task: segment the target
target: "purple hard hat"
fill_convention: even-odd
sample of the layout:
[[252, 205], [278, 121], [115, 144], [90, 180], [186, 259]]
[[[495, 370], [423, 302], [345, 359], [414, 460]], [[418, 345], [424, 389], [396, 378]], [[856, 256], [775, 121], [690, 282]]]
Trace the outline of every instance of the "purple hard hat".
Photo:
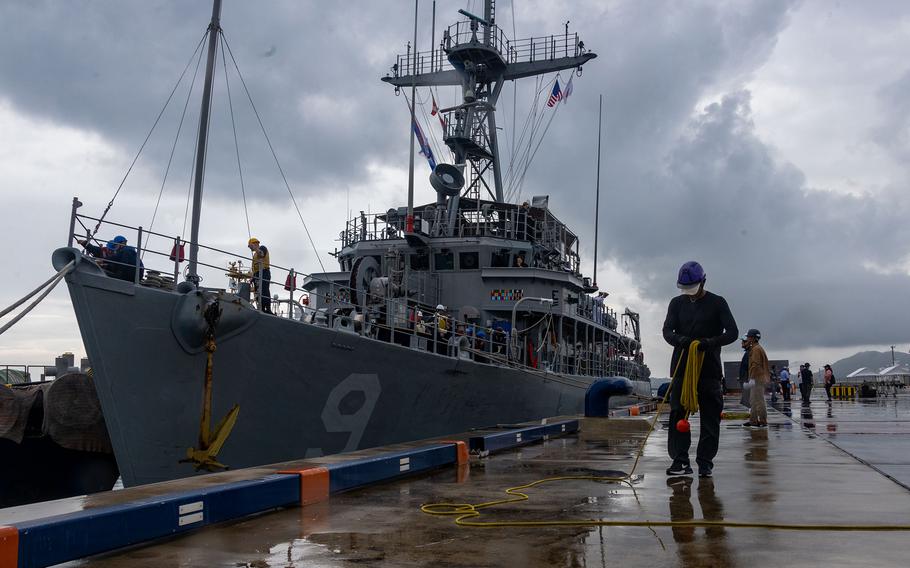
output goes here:
[[688, 261], [681, 266], [678, 273], [677, 286], [684, 294], [693, 295], [697, 293], [700, 285], [704, 280], [706, 276], [703, 268], [697, 261]]

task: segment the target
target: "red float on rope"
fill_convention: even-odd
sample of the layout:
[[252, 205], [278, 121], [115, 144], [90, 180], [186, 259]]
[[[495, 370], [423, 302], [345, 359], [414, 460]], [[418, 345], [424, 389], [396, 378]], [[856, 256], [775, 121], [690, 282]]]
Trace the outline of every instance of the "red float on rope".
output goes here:
[[677, 431], [685, 433], [690, 431], [690, 422], [686, 419], [682, 419], [677, 422], [676, 427]]
[[284, 287], [285, 291], [290, 291], [296, 288], [296, 275], [292, 276], [291, 274], [287, 274], [286, 281]]

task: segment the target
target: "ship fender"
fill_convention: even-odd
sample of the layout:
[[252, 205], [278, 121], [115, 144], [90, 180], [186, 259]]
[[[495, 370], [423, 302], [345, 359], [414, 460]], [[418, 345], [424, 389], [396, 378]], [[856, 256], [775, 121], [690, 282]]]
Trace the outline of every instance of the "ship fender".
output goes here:
[[605, 417], [609, 416], [609, 402], [611, 397], [616, 396], [629, 396], [633, 391], [633, 385], [629, 378], [616, 376], [599, 379], [589, 386], [585, 395], [585, 417]]

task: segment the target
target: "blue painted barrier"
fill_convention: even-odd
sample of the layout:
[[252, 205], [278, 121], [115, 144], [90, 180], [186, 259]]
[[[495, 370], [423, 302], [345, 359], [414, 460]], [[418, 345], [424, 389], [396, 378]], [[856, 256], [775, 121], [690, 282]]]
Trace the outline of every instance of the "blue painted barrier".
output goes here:
[[457, 446], [453, 443], [442, 444], [397, 452], [385, 453], [376, 456], [326, 465], [330, 478], [330, 493], [336, 493], [414, 473], [420, 472], [446, 465], [457, 463]]
[[469, 443], [470, 451], [475, 452], [496, 452], [540, 441], [548, 437], [572, 433], [578, 430], [578, 420], [567, 420], [543, 425], [539, 425], [471, 437]]
[[299, 502], [300, 490], [297, 475], [272, 475], [260, 479], [218, 485], [191, 492], [178, 493], [107, 507], [103, 507], [15, 524], [19, 532], [18, 568], [28, 568], [48, 566], [184, 532], [207, 525], [233, 519]]
[[598, 380], [591, 384], [585, 395], [585, 417], [605, 417], [609, 416], [609, 401], [612, 396], [624, 396], [633, 393], [633, 387], [631, 382], [628, 378], [622, 377], [606, 377]]

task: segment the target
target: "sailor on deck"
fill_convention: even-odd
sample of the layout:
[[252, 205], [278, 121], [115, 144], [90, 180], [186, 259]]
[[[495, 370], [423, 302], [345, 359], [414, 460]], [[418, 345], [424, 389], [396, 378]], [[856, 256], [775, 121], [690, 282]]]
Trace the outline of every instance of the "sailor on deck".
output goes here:
[[270, 269], [269, 254], [268, 250], [257, 238], [253, 237], [248, 240], [248, 247], [252, 252], [252, 266], [250, 275], [252, 279], [256, 289], [261, 311], [271, 314], [271, 300], [269, 287], [271, 278]]
[[102, 248], [91, 244], [86, 240], [78, 241], [86, 250], [91, 255], [104, 261], [104, 270], [114, 278], [131, 282], [135, 281], [137, 265], [140, 271], [140, 281], [144, 275], [144, 266], [138, 256], [135, 248], [127, 245], [127, 238], [117, 235]]

